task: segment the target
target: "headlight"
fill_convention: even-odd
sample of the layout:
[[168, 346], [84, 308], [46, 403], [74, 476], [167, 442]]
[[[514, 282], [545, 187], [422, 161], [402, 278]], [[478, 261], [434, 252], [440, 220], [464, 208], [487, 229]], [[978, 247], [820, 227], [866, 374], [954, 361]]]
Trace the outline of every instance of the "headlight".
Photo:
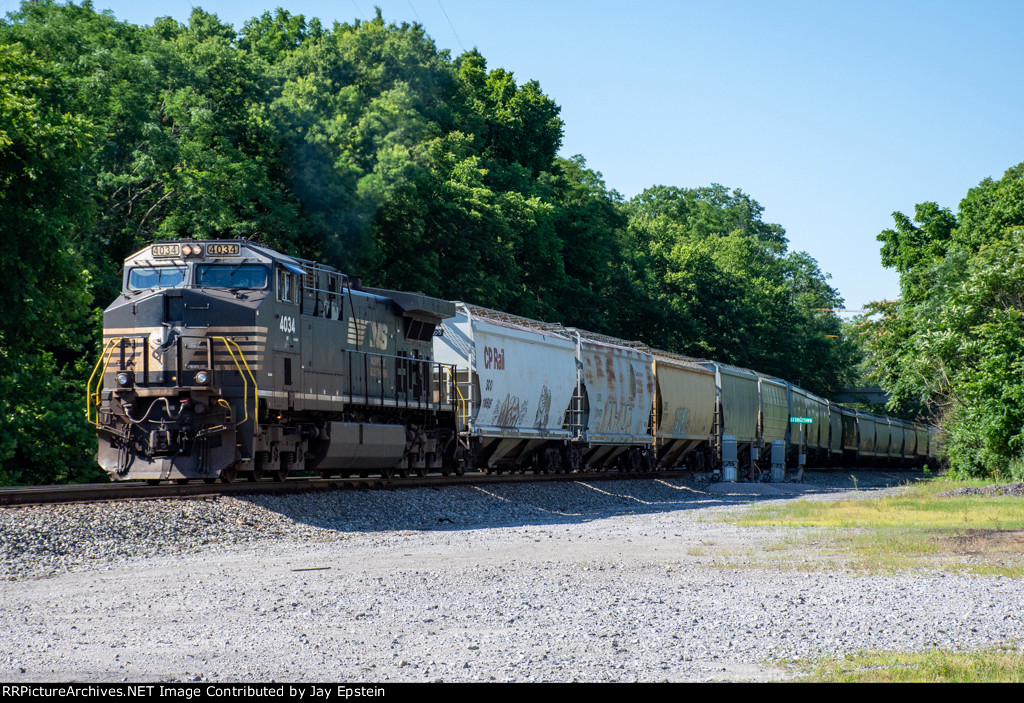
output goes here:
[[197, 385], [204, 385], [208, 383], [209, 379], [209, 373], [206, 371], [198, 371], [195, 376], [195, 380]]
[[192, 247], [187, 244], [182, 246], [181, 251], [183, 255], [184, 256], [190, 256], [192, 252]]
[[124, 372], [120, 372], [115, 376], [117, 383], [121, 386], [126, 386], [130, 384], [131, 378], [130, 374]]

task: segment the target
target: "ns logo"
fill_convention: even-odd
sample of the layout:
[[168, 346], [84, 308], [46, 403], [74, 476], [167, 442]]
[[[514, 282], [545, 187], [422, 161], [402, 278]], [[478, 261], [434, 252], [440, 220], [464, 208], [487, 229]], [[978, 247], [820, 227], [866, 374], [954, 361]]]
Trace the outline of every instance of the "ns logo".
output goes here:
[[350, 346], [360, 347], [366, 345], [373, 349], [386, 351], [389, 337], [388, 326], [382, 322], [364, 320], [359, 318], [349, 318], [348, 325], [347, 341]]

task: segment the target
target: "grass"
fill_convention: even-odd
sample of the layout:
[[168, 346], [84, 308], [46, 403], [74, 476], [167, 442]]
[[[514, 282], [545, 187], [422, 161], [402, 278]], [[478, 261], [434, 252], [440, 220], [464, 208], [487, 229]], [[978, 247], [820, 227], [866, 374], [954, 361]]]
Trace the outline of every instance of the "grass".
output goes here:
[[954, 652], [939, 650], [916, 653], [878, 652], [861, 652], [840, 658], [819, 660], [808, 662], [790, 662], [803, 674], [798, 680], [810, 682], [904, 683], [915, 682], [957, 683], [996, 682], [1024, 682], [1024, 652], [1009, 646], [970, 652]]
[[994, 529], [1024, 529], [1024, 498], [1009, 496], [969, 496], [939, 497], [937, 494], [970, 484], [952, 482], [945, 480], [932, 480], [909, 485], [900, 494], [871, 499], [836, 501], [792, 501], [782, 506], [762, 506], [739, 518], [740, 525], [793, 525], [826, 527], [923, 528]]
[[820, 529], [802, 533], [795, 543], [791, 536], [765, 550], [771, 553], [771, 559], [760, 558], [750, 565], [807, 570], [835, 567], [837, 561], [849, 569], [871, 573], [894, 573], [909, 570], [929, 568], [965, 573], [1024, 577], [1024, 498], [1007, 496], [941, 496], [937, 494], [968, 484], [935, 479], [908, 486], [898, 495], [842, 501], [791, 501], [784, 504], [756, 507], [731, 520], [741, 525], [811, 527]]

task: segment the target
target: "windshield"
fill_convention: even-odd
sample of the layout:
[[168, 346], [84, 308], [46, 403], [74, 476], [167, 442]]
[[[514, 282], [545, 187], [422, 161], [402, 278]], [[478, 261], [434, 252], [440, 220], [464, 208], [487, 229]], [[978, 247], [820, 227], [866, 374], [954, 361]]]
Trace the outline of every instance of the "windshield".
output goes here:
[[262, 265], [197, 265], [194, 284], [199, 287], [261, 289], [266, 288], [268, 276], [267, 267]]
[[186, 270], [184, 266], [162, 266], [160, 267], [134, 268], [129, 271], [128, 284], [128, 290], [142, 290], [156, 288], [181, 287], [184, 283]]

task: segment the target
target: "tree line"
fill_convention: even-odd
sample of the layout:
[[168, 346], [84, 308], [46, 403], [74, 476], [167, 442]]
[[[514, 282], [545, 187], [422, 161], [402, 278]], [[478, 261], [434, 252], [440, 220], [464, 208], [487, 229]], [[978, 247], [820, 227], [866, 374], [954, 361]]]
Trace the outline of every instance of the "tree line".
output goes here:
[[891, 396], [890, 407], [933, 415], [941, 422], [947, 458], [955, 471], [963, 476], [1000, 476], [1024, 481], [1024, 162], [1007, 170], [1000, 180], [986, 178], [962, 198], [956, 213], [933, 202], [917, 204], [913, 217], [894, 212], [894, 227], [879, 234], [883, 264], [900, 272], [901, 299], [874, 305], [880, 316], [866, 331], [878, 375]]
[[84, 416], [84, 385], [99, 350], [101, 311], [119, 292], [122, 259], [151, 242], [179, 237], [252, 239], [278, 250], [331, 264], [381, 287], [418, 291], [636, 340], [670, 351], [742, 365], [792, 380], [826, 397], [850, 382], [860, 352], [831, 311], [843, 302], [811, 256], [789, 250], [783, 227], [762, 221], [763, 207], [747, 193], [715, 184], [693, 188], [655, 186], [628, 200], [609, 188], [582, 156], [559, 157], [563, 128], [559, 107], [534, 80], [521, 82], [474, 50], [453, 57], [437, 47], [420, 25], [372, 20], [328, 25], [278, 9], [234, 27], [197, 8], [185, 24], [163, 17], [144, 27], [122, 21], [89, 3], [27, 2], [0, 22], [0, 258], [7, 293], [0, 301], [0, 484], [96, 479], [95, 440]]

